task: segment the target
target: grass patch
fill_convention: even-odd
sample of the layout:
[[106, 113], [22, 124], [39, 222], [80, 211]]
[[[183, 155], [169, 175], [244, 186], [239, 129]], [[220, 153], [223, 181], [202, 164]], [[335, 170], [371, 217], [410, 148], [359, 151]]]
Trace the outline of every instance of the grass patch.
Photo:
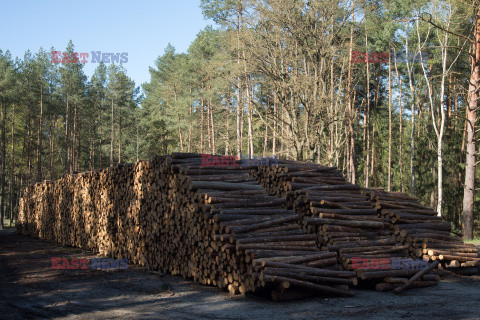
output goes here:
[[477, 237], [471, 240], [465, 241], [467, 243], [472, 243], [476, 245], [480, 245], [480, 237]]

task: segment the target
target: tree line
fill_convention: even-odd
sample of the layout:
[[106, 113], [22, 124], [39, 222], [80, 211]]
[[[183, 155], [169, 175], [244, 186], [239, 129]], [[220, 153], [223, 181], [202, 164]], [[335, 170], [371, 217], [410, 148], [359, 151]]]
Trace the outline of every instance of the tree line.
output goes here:
[[142, 106], [150, 116], [147, 121], [159, 123], [157, 136], [162, 142], [162, 151], [206, 152], [233, 155], [251, 154], [317, 162], [341, 168], [351, 183], [409, 193], [420, 198], [422, 202], [436, 208], [439, 215], [463, 231], [465, 238], [473, 237], [473, 226], [478, 224], [479, 213], [474, 208], [479, 199], [475, 193], [476, 159], [476, 105], [478, 97], [479, 30], [478, 1], [414, 1], [406, 0], [384, 1], [356, 0], [345, 1], [325, 0], [202, 0], [201, 5], [204, 15], [216, 23], [200, 32], [186, 53], [176, 53], [173, 46], [168, 46], [150, 70], [152, 80], [143, 86], [145, 97]]
[[[121, 66], [100, 64], [89, 81], [83, 73], [81, 64], [50, 64], [48, 53], [41, 51], [32, 57], [28, 52], [23, 60], [13, 61], [6, 53], [1, 56], [0, 92], [2, 103], [2, 170], [9, 169], [2, 176], [2, 199], [9, 199], [12, 204], [3, 204], [14, 213], [16, 195], [26, 183], [55, 178], [65, 172], [87, 170], [175, 151], [237, 155], [259, 155], [316, 162], [341, 168], [349, 181], [363, 186], [405, 192], [416, 196], [424, 203], [436, 208], [438, 213], [456, 229], [461, 229], [465, 238], [472, 238], [479, 219], [475, 189], [476, 167], [476, 113], [480, 74], [480, 19], [477, 1], [402, 0], [386, 1], [356, 0], [201, 0], [203, 15], [214, 21], [214, 25], [201, 30], [185, 53], [177, 53], [170, 44], [150, 69], [151, 81], [142, 85], [142, 94]], [[74, 51], [71, 43], [67, 50]]]
[[[140, 90], [128, 76], [123, 66], [112, 64], [108, 66], [100, 62], [91, 78], [87, 79], [81, 62], [56, 63], [52, 57], [53, 48], [48, 52], [41, 48], [37, 53], [26, 52], [23, 59], [13, 59], [8, 51], [4, 53], [0, 50], [0, 64], [1, 160], [0, 205], [2, 227], [6, 218], [12, 221], [15, 216], [19, 198], [24, 187], [35, 182], [59, 178], [62, 174], [83, 171], [88, 171], [126, 161], [134, 161], [139, 158], [138, 134]], [[74, 46], [71, 40], [65, 51], [71, 56], [74, 52]]]

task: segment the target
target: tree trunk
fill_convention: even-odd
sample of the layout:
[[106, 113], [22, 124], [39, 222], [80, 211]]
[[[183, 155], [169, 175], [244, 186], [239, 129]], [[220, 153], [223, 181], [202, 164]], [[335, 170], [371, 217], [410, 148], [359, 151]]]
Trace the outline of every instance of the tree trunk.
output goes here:
[[[192, 128], [192, 112], [193, 106], [191, 103], [189, 106], [189, 119], [188, 140], [188, 151], [186, 152], [190, 153], [191, 151], [191, 146]], [[190, 95], [192, 95], [192, 88], [190, 85], [189, 89], [190, 91]]]
[[389, 115], [389, 140], [388, 145], [389, 143], [388, 150], [388, 175], [387, 190], [391, 192], [391, 175], [392, 153], [392, 77], [391, 72], [392, 74], [391, 65], [391, 56], [389, 53], [389, 72], [388, 76], [389, 86], [389, 96], [388, 101]]
[[118, 126], [118, 130], [119, 134], [118, 137], [118, 163], [121, 163], [121, 158], [122, 144], [121, 146], [122, 140], [122, 126], [121, 122], [122, 118], [119, 114], [118, 110], [117, 112], [118, 122], [119, 122]]
[[[243, 110], [241, 91], [242, 89], [242, 83], [241, 78], [239, 75], [237, 78], [237, 108], [236, 113], [237, 119], [236, 123], [237, 125], [236, 129], [237, 133], [237, 155], [238, 159], [241, 159], [242, 147], [242, 124], [241, 126]], [[239, 9], [237, 13], [237, 25], [236, 23], [237, 31], [237, 64], [240, 65], [240, 19], [241, 9]]]
[[136, 160], [138, 163], [139, 159], [139, 132], [138, 119], [135, 119], [136, 123]]
[[443, 143], [444, 130], [446, 117], [444, 108], [445, 102], [445, 78], [448, 72], [446, 67], [448, 51], [446, 47], [447, 46], [448, 38], [447, 33], [445, 36], [445, 46], [442, 50], [442, 75], [440, 97], [440, 111], [441, 121], [437, 136], [437, 175], [438, 173], [437, 186], [438, 195], [437, 204], [437, 214], [440, 218], [442, 216], [443, 196], [443, 151], [442, 147]]
[[[30, 113], [28, 113], [27, 118], [27, 129], [26, 146], [26, 150], [27, 158], [26, 167], [27, 165], [26, 172], [27, 176], [26, 181], [27, 186], [31, 183], [32, 175], [32, 159], [31, 150], [32, 130], [31, 126], [32, 126], [31, 122], [32, 122]], [[68, 166], [67, 169], [68, 171]]]
[[101, 108], [99, 111], [99, 151], [99, 168], [101, 168], [103, 167], [102, 160], [102, 137], [103, 133], [102, 116], [102, 112], [104, 107], [103, 102], [104, 104], [103, 98], [101, 98]]
[[[409, 84], [412, 97], [411, 106], [411, 146], [410, 144], [411, 150], [410, 160], [411, 178], [411, 193], [413, 197], [415, 194], [415, 175], [414, 166], [415, 144], [415, 99], [416, 93], [413, 84], [411, 70], [409, 62], [409, 59], [406, 59], [407, 71], [408, 72]], [[409, 56], [408, 36], [406, 37], [405, 42], [406, 54], [408, 58]], [[406, 22], [407, 35], [408, 33], [408, 22]]]
[[113, 166], [113, 157], [114, 139], [114, 106], [113, 97], [111, 100], [111, 134], [110, 153], [110, 166]]
[[67, 93], [66, 100], [66, 108], [65, 127], [65, 143], [66, 147], [65, 156], [65, 173], [69, 173], [69, 151], [70, 153], [69, 144], [69, 98]]
[[41, 159], [42, 151], [42, 130], [43, 122], [42, 124], [43, 116], [43, 85], [41, 86], [40, 97], [40, 108], [38, 125], [37, 136], [37, 181], [41, 181], [42, 179], [42, 163]]
[[[215, 128], [213, 110], [213, 106], [211, 102], [211, 99], [209, 99], [210, 116], [211, 126], [211, 132], [212, 148], [211, 150], [212, 154], [216, 154], [216, 149], [215, 132]], [[210, 87], [209, 85], [209, 89], [210, 91]]]
[[212, 151], [212, 138], [211, 131], [210, 110], [210, 106], [208, 101], [206, 101], [206, 108], [207, 112], [206, 116], [207, 128], [208, 146], [208, 149], [210, 153], [214, 153]]
[[13, 104], [12, 107], [12, 113], [11, 134], [11, 153], [10, 157], [11, 161], [10, 178], [10, 182], [11, 186], [10, 191], [10, 226], [12, 223], [13, 219], [14, 205], [15, 201], [14, 203], [13, 191], [15, 187], [14, 179], [15, 163], [15, 154], [14, 134], [15, 116], [15, 104]]
[[478, 92], [480, 77], [480, 12], [477, 8], [475, 19], [475, 26], [474, 43], [472, 47], [471, 68], [471, 75], [469, 85], [467, 113], [466, 152], [466, 164], [464, 190], [462, 218], [462, 231], [464, 240], [468, 240], [473, 238], [473, 211], [474, 201], [475, 179], [475, 166], [476, 162], [475, 151], [475, 133], [476, 113], [477, 103], [479, 96]]
[[370, 91], [369, 84], [370, 86], [369, 67], [369, 60], [368, 41], [368, 37], [366, 33], [365, 37], [366, 55], [366, 96], [366, 100], [364, 120], [364, 133], [366, 142], [365, 146], [366, 160], [364, 172], [365, 176], [365, 187], [368, 188], [369, 186], [369, 178], [370, 156], [370, 132], [369, 128], [370, 108]]
[[[254, 155], [253, 138], [253, 113], [251, 92], [247, 75], [245, 74], [245, 80], [247, 100], [247, 104], [248, 120], [247, 118], [248, 124], [248, 151], [249, 157]], [[245, 72], [246, 72], [246, 66], [245, 68]]]
[[204, 151], [204, 101], [202, 96], [200, 107], [201, 108], [200, 113], [200, 152], [203, 153]]
[[278, 105], [277, 94], [275, 90], [273, 93], [274, 97], [273, 108], [273, 120], [274, 118], [273, 124], [273, 128], [272, 147], [272, 155], [274, 156], [276, 155], [277, 133], [277, 128], [278, 124], [277, 117], [278, 117], [277, 110], [277, 103]]
[[[347, 144], [349, 149], [348, 154], [347, 177], [351, 184], [355, 184], [356, 182], [354, 156], [355, 158], [354, 133], [353, 125], [354, 113], [354, 101], [352, 101], [352, 62], [353, 40], [353, 23], [351, 24], [350, 35], [349, 56], [348, 69], [347, 92], [348, 125], [348, 129]], [[355, 1], [353, 1], [352, 8], [352, 12], [353, 12], [355, 5]], [[354, 16], [352, 13], [352, 22], [354, 21]]]
[[6, 103], [2, 100], [1, 109], [2, 114], [1, 129], [1, 165], [2, 169], [1, 176], [1, 197], [0, 210], [1, 214], [0, 219], [0, 229], [3, 229], [4, 225], [5, 203], [5, 177], [6, 155], [6, 141], [5, 136], [6, 124], [5, 120], [6, 116]]
[[77, 101], [75, 101], [74, 108], [74, 116], [73, 121], [74, 119], [73, 131], [72, 148], [72, 152], [71, 150], [72, 155], [71, 168], [72, 166], [71, 172], [76, 171], [78, 171], [78, 158], [79, 150], [78, 145], [79, 147], [78, 140], [79, 140], [78, 133], [78, 116], [77, 112], [78, 108]]
[[329, 134], [328, 161], [328, 165], [333, 167], [334, 140], [334, 121], [333, 121], [335, 116], [334, 109], [334, 88], [335, 84], [334, 77], [334, 60], [332, 57], [330, 65], [330, 90], [329, 95], [330, 93], [329, 110], [330, 117], [329, 122]]
[[54, 153], [54, 121], [50, 120], [50, 125], [49, 123], [50, 129], [49, 145], [50, 153], [50, 178], [51, 180], [54, 179], [54, 169], [53, 165]]

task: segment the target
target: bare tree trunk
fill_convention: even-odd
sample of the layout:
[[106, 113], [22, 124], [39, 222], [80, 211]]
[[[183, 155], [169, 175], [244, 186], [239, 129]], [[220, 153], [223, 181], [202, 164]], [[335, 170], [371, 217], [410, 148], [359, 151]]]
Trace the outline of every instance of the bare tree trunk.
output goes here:
[[209, 152], [212, 153], [212, 141], [211, 130], [210, 125], [211, 127], [210, 114], [210, 106], [207, 100], [206, 104], [207, 102], [206, 108], [207, 112], [206, 116], [207, 128], [208, 146]]
[[[192, 112], [193, 106], [191, 103], [189, 106], [189, 121], [188, 138], [188, 150], [187, 152], [191, 153], [191, 146], [192, 128]], [[191, 85], [189, 89], [190, 91], [190, 96], [192, 93], [192, 89]]]
[[[215, 128], [213, 111], [213, 107], [211, 101], [211, 99], [209, 99], [210, 116], [211, 126], [211, 131], [212, 149], [212, 154], [216, 154], [216, 149], [215, 132]], [[209, 89], [210, 91], [210, 86]]]
[[[179, 135], [180, 147], [180, 151], [183, 152], [184, 152], [184, 144], [182, 132], [180, 126], [178, 128]], [[181, 120], [179, 115], [177, 115], [177, 120], [179, 124]]]
[[[413, 197], [415, 194], [415, 172], [414, 168], [415, 148], [415, 109], [416, 93], [413, 85], [412, 76], [412, 70], [411, 70], [408, 57], [409, 55], [408, 37], [406, 37], [405, 42], [406, 53], [407, 57], [406, 62], [407, 69], [410, 89], [412, 97], [411, 108], [411, 146], [410, 144], [411, 152], [410, 158], [411, 180], [411, 193]], [[408, 36], [408, 22], [406, 23], [407, 29], [406, 33]]]
[[248, 151], [249, 156], [250, 156], [254, 155], [253, 136], [253, 111], [252, 102], [253, 96], [252, 89], [250, 86], [249, 76], [247, 74], [246, 60], [245, 51], [246, 50], [242, 49], [243, 58], [244, 62], [244, 77], [245, 81], [247, 109], [248, 115], [247, 114], [248, 128], [248, 147], [249, 153]]
[[355, 160], [355, 150], [354, 131], [353, 127], [354, 115], [354, 98], [352, 102], [352, 62], [353, 40], [353, 28], [355, 1], [353, 1], [352, 6], [352, 22], [350, 30], [349, 57], [348, 67], [347, 94], [348, 125], [348, 129], [347, 142], [348, 154], [347, 177], [351, 184], [355, 184], [356, 180], [356, 172], [354, 158]]
[[329, 120], [329, 141], [328, 162], [329, 166], [333, 166], [334, 141], [334, 122], [333, 120], [335, 116], [334, 109], [334, 84], [335, 86], [334, 77], [334, 61], [333, 57], [332, 57], [330, 65], [330, 92], [329, 115], [330, 113]]
[[228, 86], [228, 90], [227, 95], [228, 99], [226, 107], [226, 121], [225, 150], [225, 155], [229, 155], [230, 153], [230, 134], [229, 136], [230, 130], [230, 116], [232, 109], [232, 103], [231, 86]]
[[371, 183], [373, 186], [377, 187], [377, 183], [376, 178], [374, 174], [374, 170], [376, 161], [375, 154], [375, 121], [373, 121], [371, 133], [371, 160], [370, 175], [372, 180]]
[[400, 190], [402, 193], [404, 189], [403, 184], [403, 119], [402, 90], [402, 81], [400, 78], [399, 83], [400, 88], [399, 93], [399, 107], [400, 111], [399, 118], [399, 156], [400, 176], [401, 186]]
[[[375, 119], [374, 119], [371, 132], [371, 139], [372, 143], [371, 154], [371, 171], [370, 175], [372, 179], [372, 183], [376, 188], [378, 183], [377, 178], [375, 174], [375, 169], [377, 161], [375, 154]], [[380, 77], [379, 67], [377, 67], [376, 74], [376, 86], [374, 98], [374, 102], [375, 110], [378, 110], [378, 106], [379, 96], [380, 86], [379, 88], [380, 81], [379, 77]]]
[[1, 177], [1, 197], [0, 210], [1, 214], [0, 221], [0, 229], [3, 229], [4, 225], [5, 203], [5, 182], [6, 150], [6, 137], [5, 139], [6, 131], [6, 103], [2, 100], [1, 107], [2, 116], [1, 127], [1, 144], [2, 142], [1, 149], [1, 164], [2, 168]]
[[272, 148], [272, 153], [275, 157], [276, 153], [277, 135], [277, 129], [278, 123], [277, 119], [278, 115], [277, 108], [278, 101], [277, 100], [277, 95], [276, 91], [273, 92], [274, 96], [273, 113], [273, 120], [274, 118], [273, 125], [273, 129]]
[[201, 107], [200, 118], [201, 116], [200, 125], [200, 152], [203, 153], [204, 151], [204, 101], [202, 96], [201, 102], [200, 109]]
[[110, 152], [110, 166], [113, 166], [113, 157], [114, 139], [114, 106], [113, 97], [111, 100], [111, 133]]
[[11, 153], [10, 157], [11, 161], [10, 178], [10, 182], [11, 186], [10, 191], [10, 224], [11, 226], [13, 219], [14, 203], [13, 191], [15, 187], [14, 181], [15, 161], [15, 151], [14, 136], [15, 114], [15, 104], [13, 104], [12, 107], [12, 113], [11, 134]]
[[70, 172], [77, 171], [76, 165], [77, 161], [76, 153], [77, 139], [77, 103], [75, 100], [74, 104], [73, 129], [73, 135], [71, 143], [72, 143], [71, 148], [71, 152], [72, 158], [70, 164], [71, 167]]
[[248, 105], [248, 137], [249, 155], [253, 156], [254, 154], [253, 135], [253, 110], [251, 102], [250, 91], [247, 87], [248, 102], [249, 100], [247, 107]]
[[370, 121], [370, 91], [369, 84], [370, 86], [369, 67], [369, 60], [368, 41], [368, 37], [366, 33], [365, 37], [366, 55], [366, 100], [364, 120], [364, 133], [366, 141], [365, 151], [366, 155], [365, 174], [365, 187], [368, 188], [369, 186], [369, 177], [370, 155], [370, 127], [369, 129]]
[[265, 120], [265, 124], [264, 141], [262, 157], [266, 157], [267, 153], [268, 135], [268, 117], [269, 103], [269, 99], [267, 94], [266, 109]]
[[[237, 133], [237, 155], [238, 159], [241, 159], [242, 147], [242, 122], [243, 108], [241, 92], [242, 90], [242, 83], [241, 78], [239, 75], [237, 78], [237, 110], [236, 114], [237, 118], [237, 125], [236, 129]], [[237, 25], [236, 23], [237, 31], [237, 64], [240, 65], [240, 23], [241, 7], [237, 12]]]
[[396, 54], [395, 47], [394, 50], [395, 59], [394, 61], [397, 79], [399, 80], [399, 108], [400, 112], [399, 117], [399, 154], [398, 152], [399, 159], [400, 181], [400, 191], [403, 192], [403, 152], [402, 150], [403, 144], [402, 140], [403, 136], [403, 121], [402, 90], [402, 79], [400, 78], [397, 66]]
[[42, 162], [41, 158], [42, 152], [42, 131], [43, 121], [42, 123], [43, 117], [43, 85], [41, 86], [40, 95], [40, 108], [38, 125], [37, 136], [37, 181], [41, 181], [42, 179]]
[[53, 165], [54, 151], [54, 125], [55, 121], [51, 121], [50, 119], [50, 135], [49, 139], [50, 155], [50, 179], [54, 179], [54, 169]]
[[101, 104], [101, 108], [99, 112], [99, 152], [99, 168], [101, 168], [103, 167], [102, 162], [102, 140], [103, 130], [102, 117], [102, 113], [104, 106], [103, 104], [104, 102], [102, 97]]
[[139, 159], [139, 131], [138, 120], [137, 118], [135, 119], [136, 123], [136, 160], [138, 163]]
[[70, 172], [69, 159], [70, 159], [69, 136], [69, 98], [67, 93], [66, 100], [66, 109], [65, 128], [65, 142], [66, 146], [65, 159], [65, 173], [69, 173]]
[[32, 122], [30, 113], [28, 113], [27, 118], [27, 127], [26, 148], [27, 160], [26, 164], [27, 168], [26, 173], [27, 175], [26, 180], [26, 184], [29, 185], [32, 181], [32, 157], [31, 152], [32, 148], [31, 147], [32, 133], [31, 122]]
[[96, 134], [95, 125], [95, 119], [93, 119], [93, 130], [90, 130], [90, 144], [89, 142], [90, 148], [90, 170], [93, 171], [94, 169], [95, 150], [95, 142]]
[[75, 112], [76, 132], [75, 134], [76, 148], [75, 165], [76, 171], [80, 171], [79, 161], [80, 157], [81, 143], [80, 134], [81, 136], [81, 122], [79, 119], [78, 107], [78, 103], [76, 101], [75, 106]]
[[118, 125], [119, 136], [118, 137], [118, 163], [121, 163], [122, 143], [122, 126], [121, 122], [122, 118], [119, 114], [119, 112], [117, 112], [117, 116], [119, 124]]
[[387, 190], [391, 192], [391, 177], [392, 155], [392, 89], [391, 60], [391, 56], [389, 53], [389, 77], [388, 75], [389, 83], [389, 99], [388, 103], [389, 111], [389, 131], [388, 162], [388, 177]]
[[242, 112], [242, 106], [240, 88], [240, 80], [238, 79], [239, 86], [237, 88], [237, 98], [236, 119], [236, 124], [237, 140], [236, 151], [238, 159], [240, 159], [242, 151], [241, 148], [242, 133], [241, 128]]
[[467, 121], [466, 164], [464, 190], [462, 218], [462, 231], [464, 240], [468, 240], [473, 238], [473, 217], [475, 186], [475, 170], [476, 164], [475, 149], [475, 130], [477, 102], [479, 97], [480, 65], [480, 12], [477, 8], [475, 19], [475, 30], [474, 39], [475, 41], [472, 47], [471, 66], [471, 75], [469, 83], [467, 114]]

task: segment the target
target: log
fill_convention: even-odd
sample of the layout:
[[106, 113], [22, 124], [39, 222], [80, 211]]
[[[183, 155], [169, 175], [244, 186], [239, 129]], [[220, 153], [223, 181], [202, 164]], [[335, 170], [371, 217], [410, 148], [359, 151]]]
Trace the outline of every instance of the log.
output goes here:
[[191, 183], [190, 190], [203, 189], [211, 189], [227, 191], [232, 190], [262, 190], [262, 187], [259, 185], [240, 183], [215, 182], [209, 181], [192, 181]]
[[285, 281], [290, 283], [291, 285], [300, 287], [312, 290], [320, 293], [329, 295], [348, 296], [353, 296], [353, 293], [351, 292], [326, 286], [315, 284], [308, 282], [280, 276], [276, 276], [272, 277], [274, 281]]
[[439, 262], [440, 261], [435, 261], [434, 263], [430, 264], [425, 268], [421, 270], [408, 280], [408, 282], [394, 289], [394, 293], [400, 293], [404, 290], [408, 288], [412, 283], [419, 279], [428, 272], [437, 266], [438, 266]]
[[371, 221], [363, 221], [341, 220], [329, 219], [317, 218], [306, 218], [307, 223], [310, 224], [315, 225], [334, 224], [342, 226], [355, 227], [379, 228], [385, 227], [383, 222]]

